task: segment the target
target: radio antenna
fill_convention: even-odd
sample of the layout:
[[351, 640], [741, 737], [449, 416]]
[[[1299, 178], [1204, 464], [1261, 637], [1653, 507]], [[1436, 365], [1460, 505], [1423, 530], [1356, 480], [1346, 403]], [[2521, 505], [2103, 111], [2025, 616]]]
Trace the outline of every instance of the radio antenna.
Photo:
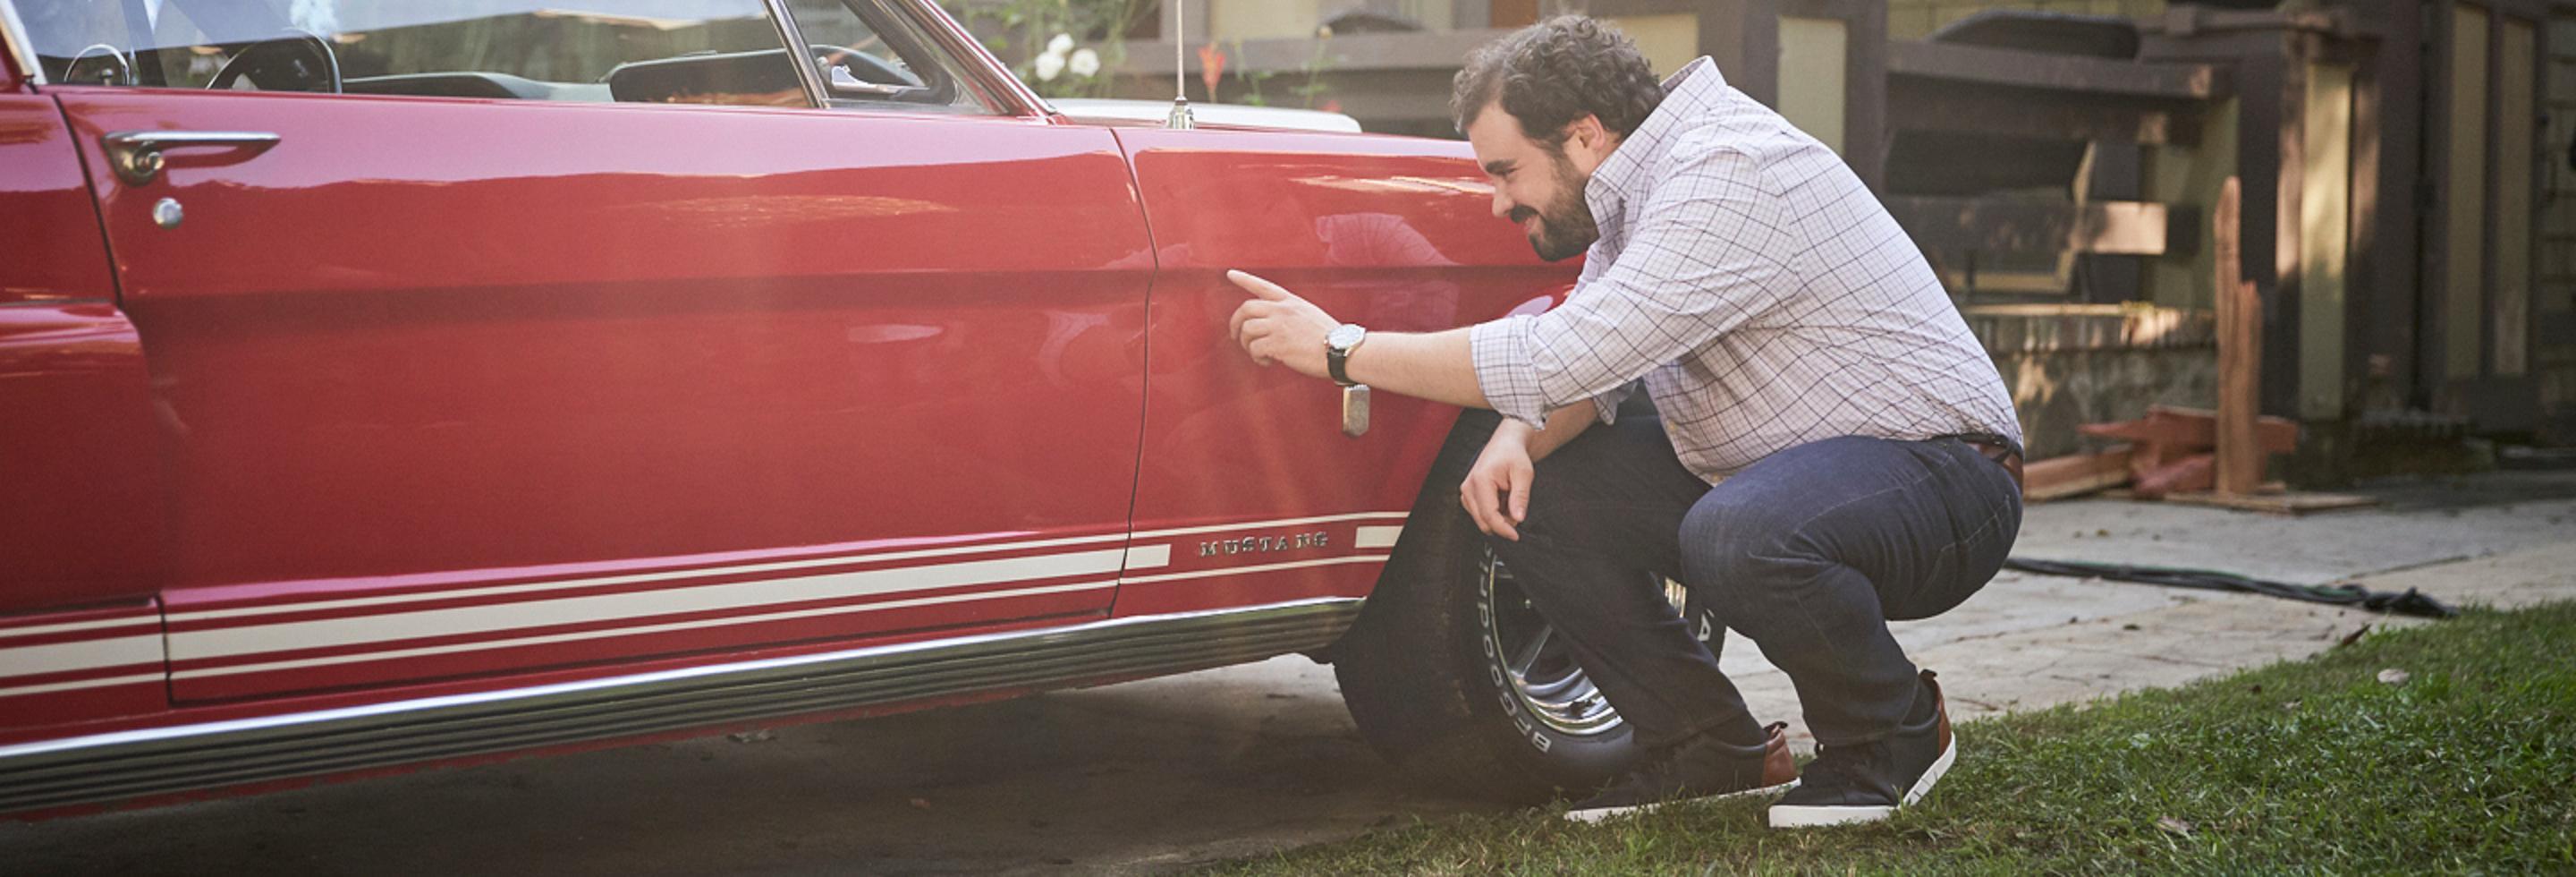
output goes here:
[[1171, 130], [1189, 130], [1195, 127], [1194, 118], [1186, 98], [1184, 49], [1187, 31], [1183, 24], [1187, 5], [1186, 0], [1172, 3], [1174, 14], [1174, 30], [1172, 35], [1175, 57], [1175, 101], [1164, 127]]

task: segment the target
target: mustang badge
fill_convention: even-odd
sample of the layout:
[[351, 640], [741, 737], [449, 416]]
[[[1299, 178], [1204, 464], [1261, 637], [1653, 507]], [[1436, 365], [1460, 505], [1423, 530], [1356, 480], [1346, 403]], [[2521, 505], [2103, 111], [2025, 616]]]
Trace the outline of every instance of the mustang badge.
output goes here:
[[1253, 536], [1200, 542], [1198, 554], [1202, 557], [1328, 547], [1328, 534], [1325, 530], [1280, 536]]

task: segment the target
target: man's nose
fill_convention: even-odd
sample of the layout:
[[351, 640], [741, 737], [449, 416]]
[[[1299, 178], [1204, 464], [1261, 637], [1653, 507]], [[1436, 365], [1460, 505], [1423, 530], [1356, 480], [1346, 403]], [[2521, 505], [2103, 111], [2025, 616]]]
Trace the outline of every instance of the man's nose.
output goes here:
[[1512, 203], [1500, 187], [1495, 187], [1491, 201], [1492, 214], [1499, 219], [1509, 219], [1512, 207]]

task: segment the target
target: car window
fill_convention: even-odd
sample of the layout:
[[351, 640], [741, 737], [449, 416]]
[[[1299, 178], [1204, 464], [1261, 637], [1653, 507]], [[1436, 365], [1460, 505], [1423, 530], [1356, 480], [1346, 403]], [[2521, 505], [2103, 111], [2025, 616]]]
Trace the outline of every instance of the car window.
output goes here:
[[980, 112], [991, 110], [963, 85], [965, 73], [950, 56], [938, 49], [911, 19], [880, 0], [789, 0], [786, 4], [803, 37], [811, 46], [817, 67], [835, 105], [896, 104]]
[[764, 0], [14, 0], [45, 73], [54, 82], [137, 86], [576, 101], [796, 105], [809, 103]]

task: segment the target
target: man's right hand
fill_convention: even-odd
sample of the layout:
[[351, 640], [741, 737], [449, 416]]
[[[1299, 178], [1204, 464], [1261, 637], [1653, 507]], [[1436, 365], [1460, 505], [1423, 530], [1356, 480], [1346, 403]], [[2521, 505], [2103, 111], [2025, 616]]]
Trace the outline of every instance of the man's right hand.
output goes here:
[[1497, 428], [1466, 476], [1461, 488], [1461, 502], [1482, 532], [1515, 541], [1519, 538], [1515, 525], [1525, 520], [1534, 472], [1534, 461], [1529, 449], [1529, 438], [1535, 431], [1523, 423], [1506, 419]]

